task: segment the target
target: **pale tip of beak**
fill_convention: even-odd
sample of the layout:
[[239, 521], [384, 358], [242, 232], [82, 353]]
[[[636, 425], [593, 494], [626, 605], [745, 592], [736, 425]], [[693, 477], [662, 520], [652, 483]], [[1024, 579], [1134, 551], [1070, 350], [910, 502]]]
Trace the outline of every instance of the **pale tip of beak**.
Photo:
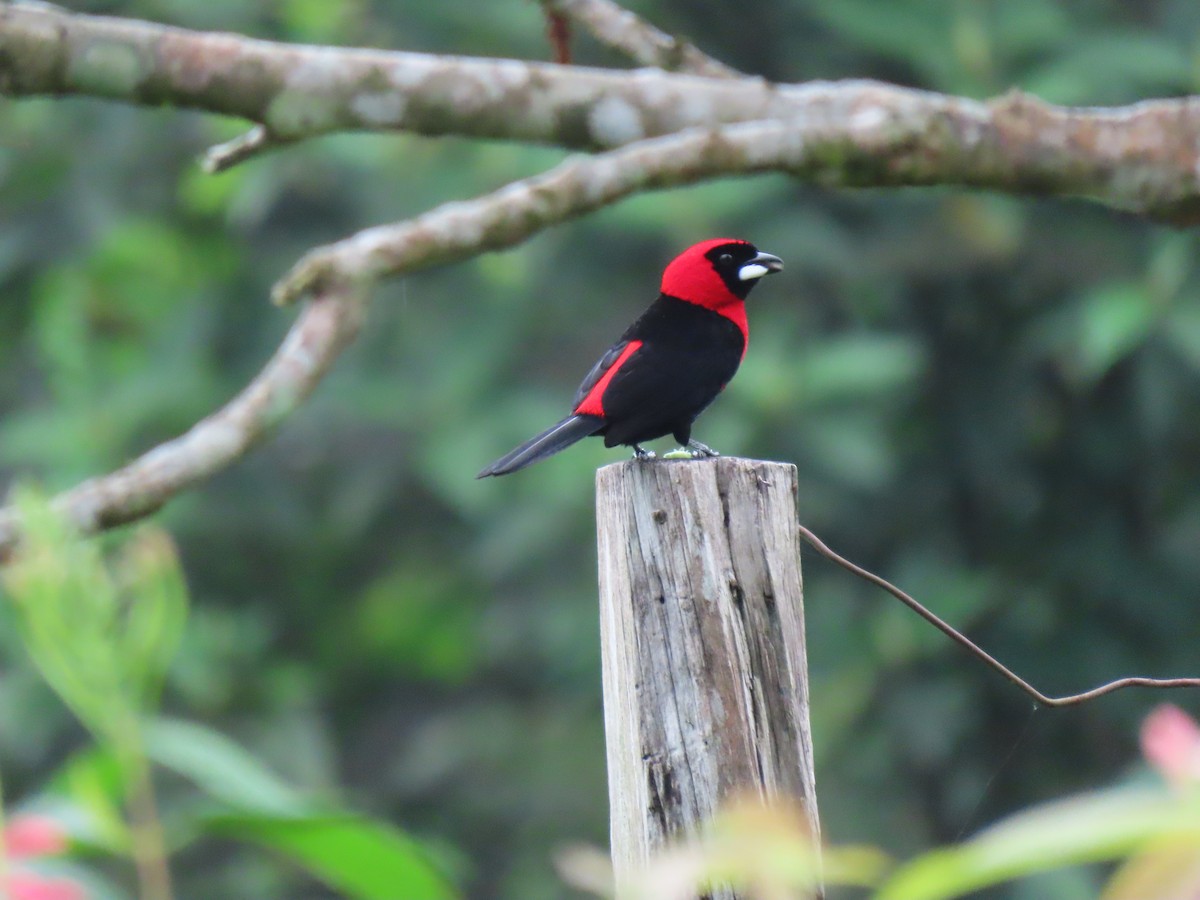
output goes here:
[[759, 278], [767, 274], [782, 271], [784, 267], [783, 262], [780, 258], [771, 254], [760, 252], [748, 262], [741, 266], [738, 272], [739, 280], [745, 281]]

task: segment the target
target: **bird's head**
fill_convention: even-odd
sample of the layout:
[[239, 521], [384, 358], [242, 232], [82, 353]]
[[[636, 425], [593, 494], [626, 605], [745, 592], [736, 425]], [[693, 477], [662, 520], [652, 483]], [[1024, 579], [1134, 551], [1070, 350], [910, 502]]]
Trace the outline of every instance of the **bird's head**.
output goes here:
[[729, 239], [713, 239], [693, 245], [674, 259], [664, 271], [661, 289], [663, 294], [713, 309], [743, 301], [761, 276], [783, 270], [783, 262], [776, 256], [761, 252], [752, 244], [746, 241]]

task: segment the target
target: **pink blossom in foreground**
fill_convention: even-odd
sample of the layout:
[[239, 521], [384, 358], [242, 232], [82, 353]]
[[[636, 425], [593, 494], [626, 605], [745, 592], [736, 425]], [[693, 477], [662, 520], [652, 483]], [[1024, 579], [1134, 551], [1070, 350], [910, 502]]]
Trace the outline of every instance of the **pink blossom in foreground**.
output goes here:
[[87, 900], [87, 894], [81, 885], [64, 877], [45, 877], [26, 871], [19, 870], [9, 873], [9, 895], [12, 900]]
[[1140, 733], [1140, 740], [1144, 758], [1172, 784], [1200, 783], [1200, 727], [1192, 717], [1178, 707], [1171, 704], [1162, 704], [1154, 709], [1144, 720]]
[[56, 821], [46, 816], [29, 814], [15, 816], [8, 824], [3, 833], [3, 841], [9, 858], [31, 857], [60, 854], [67, 848], [67, 838], [63, 830]]
[[4, 828], [3, 839], [8, 858], [8, 897], [12, 900], [87, 900], [87, 894], [82, 886], [67, 878], [43, 876], [29, 870], [20, 864], [22, 860], [62, 853], [67, 847], [67, 836], [61, 827], [50, 817], [29, 814], [16, 816]]

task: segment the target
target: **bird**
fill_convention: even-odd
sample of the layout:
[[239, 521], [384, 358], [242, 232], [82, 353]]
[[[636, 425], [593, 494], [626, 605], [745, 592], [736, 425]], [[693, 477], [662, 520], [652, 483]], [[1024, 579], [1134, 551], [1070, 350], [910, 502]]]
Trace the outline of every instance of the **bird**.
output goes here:
[[693, 244], [665, 266], [659, 296], [590, 369], [576, 392], [569, 415], [482, 469], [476, 478], [510, 474], [546, 458], [589, 436], [603, 436], [605, 447], [632, 446], [635, 459], [652, 460], [656, 455], [640, 445], [671, 433], [682, 447], [664, 458], [702, 458], [719, 456], [718, 452], [691, 437], [693, 422], [733, 378], [747, 350], [749, 335], [745, 299], [762, 276], [782, 271], [783, 261], [744, 240], [719, 238]]

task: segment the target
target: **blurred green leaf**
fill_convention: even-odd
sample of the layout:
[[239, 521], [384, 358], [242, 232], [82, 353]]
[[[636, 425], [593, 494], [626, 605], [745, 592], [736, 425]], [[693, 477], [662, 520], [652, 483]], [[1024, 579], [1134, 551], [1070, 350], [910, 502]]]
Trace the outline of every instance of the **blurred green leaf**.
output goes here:
[[78, 539], [43, 495], [29, 488], [19, 488], [12, 495], [26, 535], [21, 553], [2, 571], [3, 586], [18, 611], [27, 650], [49, 684], [88, 728], [102, 741], [121, 741], [125, 725], [135, 716], [133, 689], [119, 651], [121, 612], [117, 587], [106, 570], [96, 542]]
[[1089, 381], [1100, 377], [1139, 346], [1151, 332], [1159, 313], [1144, 287], [1136, 284], [1112, 284], [1104, 285], [1089, 293], [1083, 300], [1080, 307], [1080, 329], [1078, 351], [1079, 373]]
[[25, 531], [22, 548], [2, 574], [3, 586], [19, 612], [28, 651], [50, 685], [99, 740], [128, 752], [137, 741], [136, 722], [141, 714], [155, 707], [165, 670], [177, 649], [187, 612], [187, 592], [172, 543], [166, 534], [146, 526], [135, 532], [112, 571], [101, 554], [98, 540], [78, 537], [44, 495], [28, 487], [14, 491], [14, 506]]
[[258, 844], [288, 856], [338, 891], [362, 900], [448, 900], [459, 896], [446, 877], [437, 870], [419, 845], [392, 827], [350, 815], [308, 816], [291, 820], [249, 815], [224, 815], [211, 818], [207, 824], [212, 833]]
[[1200, 305], [1192, 303], [1184, 303], [1173, 308], [1164, 318], [1162, 331], [1172, 345], [1177, 348], [1193, 370], [1200, 370]]
[[139, 706], [143, 709], [156, 709], [165, 673], [179, 646], [188, 613], [188, 593], [174, 545], [166, 533], [157, 529], [141, 528], [122, 546], [117, 568], [121, 587], [128, 597], [122, 641], [122, 651], [128, 670], [134, 674]]
[[851, 484], [864, 489], [876, 488], [885, 483], [892, 473], [895, 460], [889, 448], [889, 437], [876, 418], [867, 414], [828, 413], [819, 417], [810, 417], [809, 426], [803, 445], [815, 464]]
[[934, 76], [946, 73], [951, 47], [949, 38], [950, 22], [944, 13], [947, 5], [934, 0], [840, 0], [836, 3], [811, 4], [810, 10], [843, 38], [885, 57], [903, 61], [925, 74]]
[[351, 634], [341, 636], [341, 645], [354, 645], [363, 659], [373, 660], [397, 671], [454, 683], [462, 683], [480, 664], [479, 612], [471, 600], [471, 586], [453, 577], [453, 573], [435, 569], [418, 568], [409, 564], [388, 573], [368, 587], [347, 614], [353, 629]]
[[305, 815], [314, 809], [313, 803], [273, 774], [256, 759], [230, 739], [204, 726], [180, 720], [160, 718], [146, 722], [144, 730], [147, 755], [156, 763], [190, 780], [211, 796], [235, 808], [261, 814], [285, 817]]
[[1045, 3], [1040, 0], [1007, 0], [1007, 2], [992, 5], [994, 34], [997, 46], [1005, 53], [1015, 57], [1023, 57], [1028, 54], [1052, 52], [1061, 41], [1071, 38], [1075, 32], [1069, 12], [1059, 5]]
[[1098, 105], [1133, 102], [1149, 94], [1177, 93], [1192, 82], [1194, 65], [1188, 47], [1171, 34], [1142, 34], [1114, 31], [1108, 33], [1081, 35], [1063, 46], [1053, 60], [1027, 77], [1022, 87], [1051, 102], [1066, 104]]
[[806, 405], [845, 403], [850, 400], [896, 390], [912, 383], [919, 375], [924, 364], [921, 348], [905, 337], [861, 334], [836, 337], [810, 349], [799, 362], [796, 375], [800, 395]]
[[1072, 798], [1011, 816], [960, 846], [931, 852], [900, 868], [879, 890], [876, 900], [944, 900], [1055, 867], [1116, 859], [1153, 841], [1183, 837], [1200, 845], [1200, 803], [1195, 795], [1181, 797], [1161, 789], [1128, 788]]
[[131, 847], [129, 829], [125, 822], [121, 805], [126, 789], [125, 778], [113, 753], [94, 746], [71, 757], [58, 773], [52, 783], [53, 790], [73, 805], [72, 814], [62, 817], [75, 841], [104, 848], [110, 852], [122, 854], [127, 853]]

